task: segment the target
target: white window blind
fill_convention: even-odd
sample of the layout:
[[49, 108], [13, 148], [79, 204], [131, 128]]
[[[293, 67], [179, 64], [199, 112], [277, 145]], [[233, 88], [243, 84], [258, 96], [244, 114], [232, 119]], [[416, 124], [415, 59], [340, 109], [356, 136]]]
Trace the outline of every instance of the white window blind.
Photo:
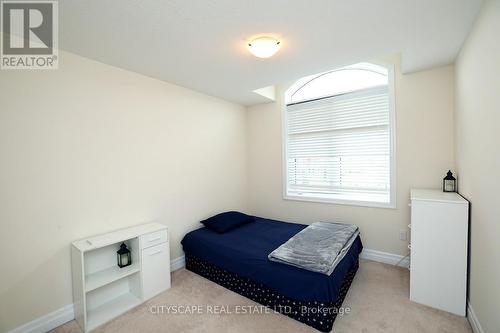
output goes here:
[[382, 203], [391, 203], [391, 146], [390, 99], [388, 86], [384, 85], [330, 97], [288, 105], [285, 110], [286, 142], [287, 196]]

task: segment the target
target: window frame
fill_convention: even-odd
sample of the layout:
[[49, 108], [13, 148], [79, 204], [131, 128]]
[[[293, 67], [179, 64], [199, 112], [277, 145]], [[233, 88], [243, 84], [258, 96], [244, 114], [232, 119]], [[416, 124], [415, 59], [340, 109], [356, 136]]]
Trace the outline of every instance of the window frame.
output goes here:
[[[395, 209], [397, 208], [396, 198], [397, 190], [396, 175], [397, 171], [396, 166], [396, 122], [395, 99], [395, 69], [393, 64], [370, 61], [369, 63], [386, 68], [388, 72], [389, 111], [390, 169], [390, 185], [389, 202], [381, 202], [357, 200], [346, 199], [331, 197], [318, 197], [307, 195], [288, 194], [288, 167], [287, 163], [288, 159], [288, 141], [287, 112], [286, 93], [295, 83], [287, 87], [281, 95], [282, 101], [282, 108], [281, 113], [282, 117], [282, 181], [283, 199], [287, 200], [307, 202], [335, 204], [343, 205]], [[325, 73], [318, 74], [319, 77]]]

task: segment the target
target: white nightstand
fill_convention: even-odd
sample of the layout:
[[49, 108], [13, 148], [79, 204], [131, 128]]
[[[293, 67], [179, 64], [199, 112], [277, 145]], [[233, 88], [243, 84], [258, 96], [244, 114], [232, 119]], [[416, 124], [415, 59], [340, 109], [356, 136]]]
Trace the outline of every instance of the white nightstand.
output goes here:
[[466, 315], [467, 271], [468, 249], [468, 218], [469, 202], [456, 193], [445, 193], [439, 190], [412, 189], [411, 194], [411, 255], [410, 278], [410, 300], [462, 316]]
[[[168, 230], [166, 226], [156, 223], [149, 223], [73, 242], [71, 248], [73, 288], [73, 295], [76, 321], [85, 333], [129, 310], [156, 295], [170, 288], [170, 260], [168, 234]], [[132, 265], [122, 268], [117, 267], [117, 256], [116, 252], [123, 241], [130, 250], [132, 257]]]

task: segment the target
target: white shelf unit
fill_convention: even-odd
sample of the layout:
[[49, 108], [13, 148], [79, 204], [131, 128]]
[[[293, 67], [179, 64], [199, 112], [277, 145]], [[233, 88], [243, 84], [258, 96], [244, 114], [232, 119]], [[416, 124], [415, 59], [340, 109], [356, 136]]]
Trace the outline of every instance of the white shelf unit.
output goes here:
[[456, 193], [445, 193], [440, 190], [412, 189], [411, 194], [411, 255], [410, 278], [410, 300], [465, 317], [466, 305], [467, 275], [468, 235], [468, 218], [469, 202]]
[[[74, 305], [75, 309], [75, 319], [84, 332], [88, 332], [131, 309], [170, 287], [170, 261], [168, 235], [167, 227], [157, 223], [149, 223], [73, 242], [71, 248]], [[122, 242], [126, 244], [132, 254], [132, 264], [123, 268], [117, 266], [117, 252]]]
[[139, 272], [140, 270], [139, 264], [133, 263], [132, 265], [122, 268], [117, 266], [108, 268], [87, 276], [85, 278], [85, 284], [86, 288], [85, 291], [89, 292], [110, 283], [133, 274]]

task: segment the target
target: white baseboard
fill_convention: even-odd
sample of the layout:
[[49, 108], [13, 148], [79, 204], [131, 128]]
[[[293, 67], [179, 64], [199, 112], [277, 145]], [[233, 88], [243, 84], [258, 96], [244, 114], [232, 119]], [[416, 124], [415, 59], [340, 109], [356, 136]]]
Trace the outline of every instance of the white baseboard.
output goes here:
[[408, 268], [410, 263], [409, 258], [399, 255], [389, 253], [376, 250], [368, 249], [365, 248], [360, 255], [360, 258], [392, 265], [396, 265], [402, 267]]
[[[364, 249], [360, 255], [360, 258], [384, 263], [392, 265], [396, 265], [408, 268], [409, 266], [409, 258], [403, 256], [375, 250], [369, 249]], [[185, 265], [185, 257], [183, 254], [182, 256], [172, 260], [171, 263], [171, 271], [174, 271], [184, 267]]]
[[[7, 332], [8, 333], [44, 333], [53, 329], [70, 321], [74, 319], [74, 311], [73, 304], [70, 304], [55, 311], [45, 315], [25, 324]], [[184, 255], [171, 261], [170, 267], [172, 272], [185, 266], [185, 257]]]
[[[408, 268], [409, 266], [409, 258], [399, 255], [389, 253], [370, 249], [363, 249], [362, 253], [360, 254], [360, 258], [384, 263], [392, 265], [396, 265]], [[185, 265], [185, 256], [183, 255], [175, 259], [171, 260], [171, 271], [174, 271], [184, 267]]]
[[[9, 333], [41, 333], [46, 332], [74, 319], [74, 313], [73, 304], [70, 304], [62, 308], [53, 312], [38, 318], [28, 323], [18, 327], [8, 332]], [[409, 263], [409, 259], [402, 256], [375, 250], [368, 249], [364, 249], [360, 256], [363, 259], [375, 261], [393, 265], [398, 265], [402, 267], [408, 267]], [[474, 333], [484, 333], [469, 303], [469, 320], [474, 328]], [[170, 264], [171, 271], [177, 270], [185, 266], [185, 257], [183, 254], [182, 256], [172, 260]]]
[[484, 333], [484, 330], [483, 330], [479, 321], [474, 311], [470, 302], [468, 302], [467, 305], [467, 317], [470, 324], [474, 333]]
[[185, 257], [183, 254], [182, 256], [175, 259], [171, 260], [170, 267], [172, 272], [179, 269], [184, 267], [185, 265]]
[[16, 328], [7, 333], [44, 333], [53, 329], [65, 323], [74, 319], [74, 311], [73, 304], [69, 304], [53, 312], [49, 313], [30, 322]]

